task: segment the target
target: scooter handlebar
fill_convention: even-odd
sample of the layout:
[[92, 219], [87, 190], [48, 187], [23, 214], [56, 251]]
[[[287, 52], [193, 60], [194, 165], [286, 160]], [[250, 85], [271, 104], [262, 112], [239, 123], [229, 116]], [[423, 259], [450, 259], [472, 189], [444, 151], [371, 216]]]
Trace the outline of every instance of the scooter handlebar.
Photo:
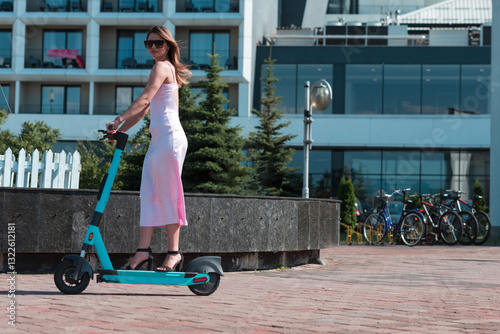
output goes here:
[[[125, 147], [129, 136], [126, 133], [118, 131], [114, 133], [110, 133], [105, 130], [99, 130], [97, 131], [103, 133], [103, 137], [99, 139], [101, 140], [105, 140], [107, 139], [113, 141], [113, 140], [117, 142], [116, 147], [118, 149], [124, 150]], [[110, 131], [113, 130], [113, 126], [111, 124], [108, 128]]]

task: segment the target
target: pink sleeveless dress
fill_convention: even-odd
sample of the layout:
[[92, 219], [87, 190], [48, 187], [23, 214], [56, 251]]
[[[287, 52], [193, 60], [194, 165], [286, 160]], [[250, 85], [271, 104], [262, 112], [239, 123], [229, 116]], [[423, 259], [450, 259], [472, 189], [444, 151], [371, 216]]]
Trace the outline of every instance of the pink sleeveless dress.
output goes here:
[[[187, 225], [183, 187], [181, 179], [182, 168], [187, 149], [187, 139], [179, 119], [178, 109], [175, 100], [175, 95], [179, 93], [177, 83], [169, 83], [161, 86], [150, 103], [150, 111], [151, 115], [150, 130], [152, 137], [143, 165], [142, 177], [140, 193], [141, 201], [140, 226], [155, 227], [163, 227], [169, 224]], [[174, 75], [173, 67], [169, 64]]]

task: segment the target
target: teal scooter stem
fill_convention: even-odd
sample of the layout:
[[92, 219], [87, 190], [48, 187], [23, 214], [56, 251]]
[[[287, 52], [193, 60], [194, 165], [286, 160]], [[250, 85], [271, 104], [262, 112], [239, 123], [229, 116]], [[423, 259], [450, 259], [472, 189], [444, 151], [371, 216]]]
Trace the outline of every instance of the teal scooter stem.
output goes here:
[[220, 277], [224, 275], [221, 265], [221, 258], [216, 256], [206, 256], [195, 259], [188, 264], [184, 272], [169, 272], [134, 270], [115, 270], [112, 264], [105, 246], [99, 229], [99, 225], [111, 191], [124, 151], [128, 138], [127, 134], [119, 132], [113, 134], [100, 130], [104, 135], [101, 140], [107, 139], [116, 140], [116, 146], [110, 167], [103, 179], [97, 196], [98, 201], [85, 237], [80, 255], [66, 255], [56, 269], [54, 275], [55, 284], [60, 291], [67, 294], [76, 294], [85, 290], [94, 274], [94, 270], [85, 257], [94, 247], [102, 269], [95, 271], [97, 282], [116, 283], [173, 285], [187, 285], [192, 292], [198, 295], [210, 295], [217, 289], [220, 282]]

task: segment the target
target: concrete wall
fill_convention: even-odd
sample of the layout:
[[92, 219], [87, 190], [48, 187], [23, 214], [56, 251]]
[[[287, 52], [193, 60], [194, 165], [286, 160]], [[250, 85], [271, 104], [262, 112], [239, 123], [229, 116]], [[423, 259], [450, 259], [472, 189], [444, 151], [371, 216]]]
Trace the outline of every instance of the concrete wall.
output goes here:
[[[181, 229], [181, 249], [184, 253], [197, 254], [226, 254], [227, 267], [234, 269], [255, 269], [265, 267], [271, 262], [292, 265], [307, 263], [313, 257], [319, 257], [319, 249], [339, 245], [339, 220], [340, 202], [333, 200], [269, 197], [248, 197], [225, 195], [186, 194], [188, 226]], [[87, 190], [63, 190], [16, 188], [0, 188], [0, 235], [4, 236], [0, 242], [3, 266], [7, 260], [8, 246], [6, 237], [9, 224], [15, 227], [15, 247], [17, 256], [36, 258], [46, 254], [57, 254], [60, 260], [61, 255], [80, 252], [86, 231], [97, 202], [97, 191]], [[118, 191], [112, 193], [99, 227], [109, 254], [129, 255], [135, 252], [139, 234], [140, 199], [138, 192]], [[166, 229], [156, 229], [151, 246], [155, 253], [167, 253]]]

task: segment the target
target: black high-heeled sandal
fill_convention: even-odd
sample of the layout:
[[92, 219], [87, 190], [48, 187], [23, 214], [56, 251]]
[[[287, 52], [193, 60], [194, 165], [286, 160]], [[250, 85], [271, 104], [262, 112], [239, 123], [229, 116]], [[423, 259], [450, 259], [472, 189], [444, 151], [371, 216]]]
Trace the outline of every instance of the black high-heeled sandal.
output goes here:
[[167, 255], [171, 255], [180, 254], [181, 256], [181, 260], [172, 268], [165, 266], [156, 267], [155, 271], [168, 272], [179, 271], [182, 269], [184, 260], [183, 254], [178, 250], [179, 251], [167, 251]]
[[152, 267], [154, 258], [154, 255], [150, 247], [146, 248], [139, 248], [135, 251], [138, 252], [149, 252], [149, 256], [148, 259], [141, 261], [135, 268], [131, 268], [130, 264], [128, 264], [123, 268], [122, 266], [121, 270], [137, 270], [143, 266], [147, 261], [148, 265], [148, 271], [152, 271]]

